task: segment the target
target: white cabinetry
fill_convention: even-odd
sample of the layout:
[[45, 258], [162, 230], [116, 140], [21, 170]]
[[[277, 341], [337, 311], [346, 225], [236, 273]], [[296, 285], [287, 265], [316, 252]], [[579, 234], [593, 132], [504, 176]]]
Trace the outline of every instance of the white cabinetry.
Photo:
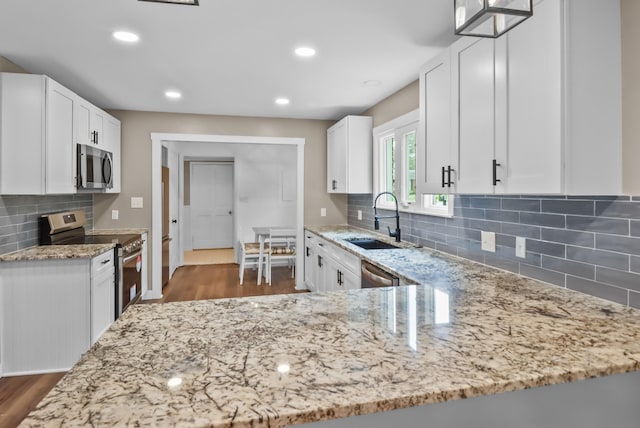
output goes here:
[[67, 194], [76, 192], [76, 143], [91, 144], [92, 126], [100, 127], [98, 141], [104, 141], [104, 148], [114, 154], [114, 188], [111, 192], [120, 191], [120, 122], [48, 77], [40, 75], [13, 73], [0, 73], [0, 194], [34, 195], [39, 194]]
[[73, 93], [45, 76], [13, 73], [0, 73], [0, 194], [62, 194], [75, 192], [75, 153], [73, 149], [73, 116], [75, 97]]
[[372, 118], [367, 116], [347, 116], [335, 124], [327, 130], [327, 192], [332, 193], [372, 193]]
[[457, 148], [451, 142], [451, 64], [449, 50], [446, 50], [422, 67], [420, 73], [420, 124], [418, 128], [418, 140], [424, 143], [417, 145], [417, 157], [424, 166], [424, 174], [417, 174], [417, 188], [418, 194], [438, 194], [446, 192], [455, 192], [455, 181], [453, 175], [457, 166]]
[[121, 193], [121, 125], [120, 121], [110, 116], [106, 117], [106, 118], [104, 129], [104, 142], [106, 150], [112, 153], [113, 157], [113, 167], [112, 171], [113, 177], [113, 187], [106, 190], [106, 193]]
[[[620, 194], [622, 179], [620, 12], [618, 0], [605, 9], [595, 0], [545, 0], [537, 3], [534, 16], [498, 39], [461, 38], [439, 57], [426, 64], [421, 71], [421, 123], [418, 148], [420, 161], [426, 163], [426, 176], [417, 182], [421, 193], [589, 194]], [[440, 127], [447, 118], [438, 118], [433, 109], [439, 104], [450, 105], [451, 119], [450, 139]], [[447, 166], [446, 153], [452, 166], [452, 187], [446, 186], [448, 175], [438, 183], [437, 167]], [[444, 71], [450, 66], [450, 100], [445, 91], [435, 91], [430, 83], [447, 84]]]
[[453, 77], [452, 96], [458, 112], [453, 116], [452, 139], [458, 153], [458, 163], [454, 162], [456, 191], [462, 193], [493, 193], [494, 187], [491, 178], [492, 161], [495, 157], [494, 141], [495, 107], [495, 92], [496, 76], [494, 62], [494, 39], [463, 38], [451, 46], [451, 69]]
[[95, 343], [99, 338], [109, 327], [113, 323], [115, 316], [115, 285], [114, 281], [115, 277], [114, 252], [110, 251], [100, 256], [93, 258], [91, 262], [91, 344]]
[[361, 287], [360, 258], [353, 254], [308, 231], [305, 231], [305, 282], [310, 291], [331, 291], [345, 289], [356, 289]]
[[0, 263], [0, 361], [2, 369], [1, 376], [65, 371], [74, 365], [78, 360], [111, 324], [114, 319], [114, 251], [110, 250], [92, 259], [75, 259], [4, 262]]

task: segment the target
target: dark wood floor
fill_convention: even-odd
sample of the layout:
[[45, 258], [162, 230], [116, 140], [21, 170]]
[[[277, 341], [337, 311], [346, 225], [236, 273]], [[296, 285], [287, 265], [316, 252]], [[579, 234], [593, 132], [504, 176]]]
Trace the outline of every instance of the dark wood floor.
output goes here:
[[[265, 284], [264, 280], [261, 286], [256, 285], [257, 272], [247, 269], [245, 273], [244, 285], [239, 285], [238, 264], [226, 264], [224, 265], [211, 265], [185, 266], [177, 269], [169, 283], [163, 290], [163, 297], [159, 302], [168, 302], [210, 299], [305, 292], [295, 290], [295, 280], [291, 278], [291, 271], [284, 267], [273, 269], [273, 277], [272, 286]], [[64, 375], [64, 373], [54, 373], [52, 374], [9, 377], [0, 379], [0, 428], [16, 427], [24, 418]]]

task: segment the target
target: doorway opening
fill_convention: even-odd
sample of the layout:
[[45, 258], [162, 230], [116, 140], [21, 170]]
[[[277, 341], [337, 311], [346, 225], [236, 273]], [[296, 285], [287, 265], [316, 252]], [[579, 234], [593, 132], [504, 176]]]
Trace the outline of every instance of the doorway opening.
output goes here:
[[[162, 297], [161, 279], [161, 240], [152, 238], [162, 234], [161, 223], [162, 213], [160, 191], [160, 170], [162, 147], [169, 147], [169, 160], [177, 156], [181, 179], [180, 187], [190, 178], [191, 172], [187, 176], [184, 166], [186, 160], [200, 164], [204, 160], [211, 161], [213, 156], [218, 163], [235, 161], [233, 168], [233, 183], [244, 185], [245, 191], [236, 189], [232, 209], [219, 207], [218, 212], [221, 216], [225, 208], [228, 217], [232, 218], [232, 226], [226, 229], [231, 231], [232, 246], [236, 247], [240, 236], [254, 236], [252, 226], [265, 226], [258, 220], [266, 220], [268, 225], [281, 226], [272, 220], [255, 217], [267, 212], [271, 212], [285, 205], [291, 206], [292, 214], [287, 224], [295, 225], [298, 240], [302, 242], [303, 235], [304, 177], [304, 138], [287, 138], [182, 134], [162, 134], [152, 133], [152, 217], [151, 246], [151, 280], [143, 299], [158, 299]], [[201, 155], [195, 155], [193, 150], [215, 145], [224, 146], [226, 150], [237, 149], [244, 144], [253, 146], [242, 151], [241, 158], [254, 156], [254, 163], [272, 176], [273, 189], [277, 189], [280, 201], [273, 206], [269, 200], [262, 199], [267, 188], [264, 181], [255, 179], [245, 172], [238, 174], [237, 160], [231, 155], [226, 159], [222, 159], [216, 154], [206, 159]], [[218, 242], [214, 243], [205, 236], [194, 240], [190, 229], [197, 226], [198, 214], [192, 216], [193, 207], [178, 203], [176, 219], [171, 213], [171, 225], [176, 225], [180, 239], [175, 242], [171, 241], [178, 253], [176, 265], [181, 266], [185, 264], [183, 249], [188, 250], [196, 248], [224, 248], [226, 244]], [[270, 146], [288, 148], [285, 152], [292, 154], [293, 171], [277, 171], [268, 163], [269, 157], [264, 156]], [[295, 283], [296, 290], [305, 290], [303, 274], [296, 274]], [[214, 214], [210, 212], [201, 216], [203, 224], [211, 224]], [[302, 273], [303, 256], [301, 252], [296, 259], [296, 264]], [[203, 170], [195, 173], [214, 174]], [[209, 214], [209, 222], [203, 219]], [[273, 159], [282, 159], [279, 154]], [[188, 147], [184, 151], [178, 147]]]

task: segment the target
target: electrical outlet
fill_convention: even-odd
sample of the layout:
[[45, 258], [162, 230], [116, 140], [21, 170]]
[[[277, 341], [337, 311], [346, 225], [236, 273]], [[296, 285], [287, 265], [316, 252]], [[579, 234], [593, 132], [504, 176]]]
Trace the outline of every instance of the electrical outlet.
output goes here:
[[321, 217], [326, 217], [326, 208], [321, 208], [320, 213]]
[[495, 233], [493, 232], [481, 231], [481, 246], [482, 250], [491, 252], [495, 252], [496, 250], [495, 237]]
[[143, 198], [141, 197], [131, 197], [131, 208], [143, 208]]
[[362, 210], [357, 210], [357, 218], [358, 220], [362, 220]]
[[526, 238], [522, 237], [516, 237], [515, 256], [521, 258], [526, 258]]
[[112, 220], [118, 220], [119, 218], [119, 210], [112, 210]]

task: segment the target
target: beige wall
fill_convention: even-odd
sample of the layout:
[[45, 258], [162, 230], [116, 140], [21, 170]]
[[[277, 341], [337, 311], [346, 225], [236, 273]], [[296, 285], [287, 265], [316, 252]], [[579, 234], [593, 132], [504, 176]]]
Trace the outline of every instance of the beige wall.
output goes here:
[[638, 22], [640, 18], [640, 0], [621, 0], [622, 44], [622, 87], [623, 119], [623, 174], [624, 180], [623, 193], [628, 194], [640, 195], [640, 120], [639, 116], [640, 112], [640, 50], [638, 46], [640, 42], [640, 26]]
[[[118, 195], [94, 194], [94, 223], [96, 228], [117, 228], [136, 227], [151, 228], [151, 143], [150, 136], [151, 132], [279, 137], [301, 137], [306, 139], [305, 148], [305, 182], [304, 223], [308, 225], [315, 224], [346, 224], [346, 195], [329, 195], [326, 191], [326, 129], [334, 122], [314, 120], [258, 118], [130, 111], [109, 111], [122, 122], [122, 192]], [[130, 198], [134, 196], [144, 197], [144, 209], [130, 209]], [[111, 220], [111, 209], [120, 210], [119, 220]], [[327, 217], [320, 217], [320, 208], [327, 208]]]
[[[419, 108], [419, 81], [416, 80], [380, 102], [365, 111], [361, 115], [373, 117], [373, 128], [411, 111], [415, 110]], [[416, 70], [416, 75], [419, 73]]]
[[0, 57], [0, 72], [22, 73], [28, 73], [28, 72], [19, 66], [5, 58], [1, 56]]

